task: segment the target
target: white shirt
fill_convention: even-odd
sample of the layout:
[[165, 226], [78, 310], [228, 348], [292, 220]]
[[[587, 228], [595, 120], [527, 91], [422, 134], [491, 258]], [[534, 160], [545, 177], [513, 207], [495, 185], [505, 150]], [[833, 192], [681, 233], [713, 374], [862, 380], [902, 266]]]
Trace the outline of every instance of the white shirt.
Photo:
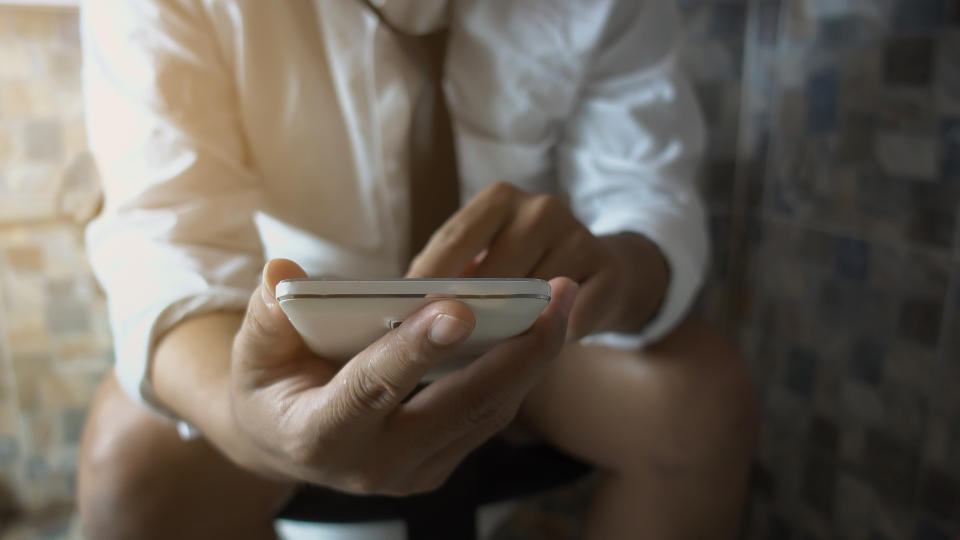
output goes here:
[[[108, 296], [119, 380], [130, 395], [157, 410], [146, 373], [156, 339], [187, 316], [224, 309], [244, 309], [265, 258], [284, 257], [297, 261], [310, 273], [366, 278], [403, 275], [409, 230], [406, 134], [419, 78], [378, 19], [356, 0], [85, 0], [82, 13], [85, 91], [89, 138], [106, 193], [105, 212], [86, 231], [91, 263]], [[395, 24], [415, 34], [448, 25], [451, 35], [444, 82], [454, 125], [464, 202], [495, 180], [507, 180], [528, 191], [557, 193], [568, 199], [574, 214], [597, 235], [633, 230], [657, 242], [671, 268], [671, 279], [661, 312], [640, 335], [605, 334], [588, 338], [621, 347], [639, 347], [665, 334], [683, 317], [702, 280], [708, 254], [705, 216], [693, 179], [703, 144], [702, 123], [691, 92], [674, 64], [680, 22], [670, 0], [382, 0], [377, 3]]]

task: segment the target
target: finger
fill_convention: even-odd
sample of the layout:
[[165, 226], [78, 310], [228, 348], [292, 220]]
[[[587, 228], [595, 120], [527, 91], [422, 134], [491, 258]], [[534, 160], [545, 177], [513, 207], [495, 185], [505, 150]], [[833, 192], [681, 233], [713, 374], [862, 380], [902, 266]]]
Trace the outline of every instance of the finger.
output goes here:
[[512, 216], [516, 199], [524, 195], [520, 191], [507, 183], [499, 182], [487, 188], [445, 222], [431, 237], [424, 249], [415, 257], [407, 274], [407, 278], [449, 277], [460, 275], [465, 267], [484, 249], [490, 245], [493, 239]]
[[610, 291], [616, 290], [608, 273], [600, 273], [592, 276], [582, 283], [579, 294], [571, 312], [567, 329], [567, 341], [573, 341], [578, 340], [592, 333], [599, 328], [608, 328], [610, 321], [605, 317], [610, 317], [609, 305], [611, 304]]
[[[392, 425], [400, 426], [408, 437], [424, 441], [419, 456], [431, 455], [468, 434], [476, 431], [479, 442], [505, 427], [514, 416], [519, 405], [542, 372], [559, 352], [563, 344], [569, 314], [577, 294], [577, 285], [568, 279], [559, 278], [551, 281], [552, 300], [527, 332], [498, 345], [466, 367], [441, 378], [420, 392], [397, 411], [397, 421]], [[407, 456], [412, 461], [417, 461], [418, 456]]]
[[294, 262], [286, 259], [272, 259], [265, 264], [261, 283], [251, 296], [243, 323], [235, 339], [251, 354], [241, 355], [242, 359], [255, 359], [265, 361], [276, 358], [285, 358], [294, 351], [303, 346], [303, 341], [280, 307], [275, 296], [276, 285], [283, 280], [307, 277], [306, 272]]
[[548, 252], [543, 257], [530, 272], [530, 277], [549, 280], [562, 275], [581, 284], [585, 280], [601, 265], [597, 258], [597, 254], [590, 241], [595, 239], [589, 232], [584, 229], [569, 235], [562, 244], [557, 246]]
[[461, 302], [445, 300], [431, 303], [409, 317], [398, 327], [367, 348], [344, 366], [327, 387], [330, 391], [327, 409], [337, 413], [333, 423], [350, 423], [362, 419], [377, 418], [394, 409], [412, 392], [426, 373], [445, 358], [470, 335], [475, 325], [475, 319], [470, 309]]
[[565, 220], [563, 204], [554, 196], [540, 195], [527, 199], [510, 223], [497, 235], [489, 249], [489, 253], [473, 274], [479, 277], [527, 277], [541, 258], [556, 244], [563, 242], [565, 236], [576, 222], [572, 218]]

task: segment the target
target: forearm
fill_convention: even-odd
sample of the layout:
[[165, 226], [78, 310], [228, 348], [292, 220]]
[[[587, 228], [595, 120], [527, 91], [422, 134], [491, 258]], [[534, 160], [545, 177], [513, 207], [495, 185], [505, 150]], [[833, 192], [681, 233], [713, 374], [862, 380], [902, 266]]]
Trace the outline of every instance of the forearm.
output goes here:
[[231, 438], [233, 420], [229, 405], [229, 378], [233, 339], [244, 317], [238, 312], [222, 312], [195, 317], [182, 322], [165, 335], [157, 345], [151, 367], [150, 377], [156, 395], [166, 408], [198, 429], [217, 446], [224, 446]]
[[639, 331], [652, 320], [658, 312], [665, 297], [670, 278], [670, 270], [666, 260], [657, 245], [645, 236], [635, 233], [627, 232], [599, 237], [611, 248], [620, 266], [620, 288], [622, 293], [612, 300], [616, 303], [614, 316], [609, 327], [600, 330], [631, 332]]

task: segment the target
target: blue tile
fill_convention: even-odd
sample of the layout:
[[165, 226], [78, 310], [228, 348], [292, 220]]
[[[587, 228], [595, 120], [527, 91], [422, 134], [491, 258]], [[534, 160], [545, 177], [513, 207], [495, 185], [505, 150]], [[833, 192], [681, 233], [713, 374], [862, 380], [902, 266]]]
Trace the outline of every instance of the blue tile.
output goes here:
[[891, 22], [893, 28], [899, 31], [912, 32], [928, 32], [936, 30], [944, 23], [947, 8], [945, 0], [897, 0], [892, 13]]
[[838, 111], [839, 76], [835, 69], [830, 69], [815, 73], [807, 80], [805, 92], [806, 104], [806, 125], [808, 133], [823, 133], [835, 130], [837, 125]]
[[870, 339], [859, 339], [853, 345], [850, 366], [852, 374], [861, 381], [870, 385], [876, 385], [880, 383], [883, 373], [884, 348], [882, 344]]
[[791, 346], [788, 351], [786, 361], [786, 365], [784, 385], [803, 396], [810, 396], [813, 390], [817, 367], [817, 363], [818, 359], [816, 353], [811, 349], [800, 346]]
[[779, 29], [779, 24], [781, 4], [781, 0], [771, 0], [752, 4], [757, 23], [755, 25], [757, 43], [763, 47], [771, 47], [776, 43]]
[[20, 455], [20, 444], [16, 437], [10, 436], [0, 436], [0, 466], [8, 466], [14, 463]]
[[941, 156], [941, 175], [944, 180], [956, 182], [960, 182], [960, 118], [946, 118], [941, 120], [940, 127], [940, 140], [942, 145]]
[[27, 479], [33, 482], [40, 482], [48, 475], [49, 469], [45, 459], [41, 456], [33, 456], [27, 461], [26, 470]]
[[708, 36], [714, 39], [727, 40], [738, 40], [742, 41], [743, 37], [746, 17], [746, 6], [738, 3], [712, 3], [708, 17], [709, 23]]
[[868, 244], [861, 240], [849, 238], [839, 238], [836, 243], [836, 249], [835, 270], [838, 276], [863, 282], [867, 277], [869, 264], [870, 248]]
[[850, 15], [825, 18], [819, 21], [818, 36], [818, 44], [831, 48], [848, 47], [859, 44], [866, 43], [876, 35], [875, 26], [862, 17]]
[[87, 410], [78, 408], [71, 408], [63, 411], [62, 415], [63, 427], [63, 437], [65, 442], [69, 444], [74, 444], [79, 442], [82, 432], [86, 416]]

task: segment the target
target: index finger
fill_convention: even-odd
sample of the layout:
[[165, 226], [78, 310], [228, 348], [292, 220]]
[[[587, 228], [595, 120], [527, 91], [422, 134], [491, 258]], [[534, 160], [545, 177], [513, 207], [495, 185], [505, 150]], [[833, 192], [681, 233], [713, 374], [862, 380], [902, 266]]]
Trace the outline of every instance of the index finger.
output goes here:
[[450, 277], [461, 275], [463, 269], [473, 260], [475, 256], [490, 245], [496, 236], [512, 217], [516, 199], [522, 193], [507, 182], [497, 182], [483, 191], [450, 218], [433, 234], [425, 247], [414, 259], [406, 277], [411, 278]]

